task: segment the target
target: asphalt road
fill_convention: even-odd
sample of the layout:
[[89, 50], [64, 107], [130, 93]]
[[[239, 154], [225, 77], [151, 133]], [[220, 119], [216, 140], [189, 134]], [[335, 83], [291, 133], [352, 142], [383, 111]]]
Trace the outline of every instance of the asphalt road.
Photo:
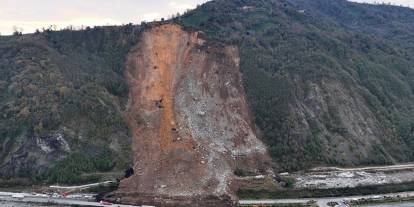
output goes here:
[[62, 205], [74, 205], [83, 206], [100, 207], [104, 206], [123, 207], [138, 207], [140, 206], [126, 205], [117, 204], [109, 205], [105, 205], [98, 202], [92, 202], [79, 200], [62, 198], [47, 197], [28, 194], [22, 193], [16, 193], [0, 192], [0, 200], [5, 201], [17, 202], [30, 203], [42, 203]]
[[363, 198], [380, 198], [386, 196], [394, 197], [398, 196], [403, 197], [412, 197], [414, 196], [414, 192], [402, 192], [400, 193], [382, 194], [374, 195], [360, 196], [338, 197], [316, 198], [291, 199], [279, 199], [271, 200], [273, 199], [265, 200], [241, 200], [240, 199], [239, 204], [243, 206], [259, 205], [274, 204], [279, 204], [300, 203], [306, 203], [312, 200], [317, 202], [317, 204], [321, 207], [328, 207], [327, 203], [332, 202], [340, 202], [346, 200], [346, 201], [362, 199]]
[[380, 171], [399, 170], [409, 170], [414, 169], [414, 164], [412, 163], [405, 163], [403, 164], [392, 165], [386, 166], [373, 166], [367, 167], [349, 168], [329, 167], [318, 167], [311, 170], [311, 171], [315, 172], [322, 171], [364, 171], [370, 170], [375, 171]]

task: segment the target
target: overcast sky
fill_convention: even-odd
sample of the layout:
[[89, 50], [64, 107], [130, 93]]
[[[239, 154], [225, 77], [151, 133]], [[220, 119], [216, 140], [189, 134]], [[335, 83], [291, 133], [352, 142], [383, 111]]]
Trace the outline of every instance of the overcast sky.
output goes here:
[[[32, 32], [37, 28], [47, 27], [51, 25], [56, 25], [57, 29], [71, 25], [78, 26], [84, 25], [86, 26], [101, 25], [115, 25], [132, 22], [133, 23], [138, 23], [144, 20], [150, 21], [164, 17], [193, 8], [197, 5], [207, 1], [208, 0], [0, 0], [0, 35], [12, 34], [14, 26], [22, 29], [24, 33], [28, 33]], [[389, 1], [396, 4], [414, 7], [414, 0], [382, 0], [384, 1]], [[352, 0], [359, 2], [383, 2], [380, 0]]]

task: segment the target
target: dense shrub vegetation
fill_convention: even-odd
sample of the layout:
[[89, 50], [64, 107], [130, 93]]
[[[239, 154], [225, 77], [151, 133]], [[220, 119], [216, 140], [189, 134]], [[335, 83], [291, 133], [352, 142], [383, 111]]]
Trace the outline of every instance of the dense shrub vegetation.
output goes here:
[[95, 182], [99, 181], [100, 176], [94, 175], [87, 175], [87, 173], [100, 172], [107, 172], [113, 169], [114, 165], [110, 154], [102, 154], [101, 156], [94, 158], [77, 153], [73, 153], [48, 171], [38, 175], [35, 179], [42, 181], [46, 181], [50, 183], [58, 183], [79, 184], [89, 182]]
[[[343, 0], [318, 0], [314, 1], [300, 0], [257, 1], [251, 0], [217, 0], [203, 5], [175, 20], [186, 27], [204, 31], [209, 38], [239, 46], [245, 88], [255, 119], [264, 140], [268, 145], [272, 156], [282, 169], [295, 170], [321, 164], [345, 165], [366, 164], [384, 164], [399, 161], [413, 160], [414, 112], [414, 80], [414, 38], [411, 34], [414, 29], [414, 11], [410, 9], [385, 5], [356, 4]], [[341, 83], [344, 92], [354, 98], [363, 97], [363, 101], [369, 106], [369, 113], [373, 113], [376, 120], [386, 135], [378, 135], [379, 141], [372, 146], [365, 157], [352, 156], [367, 152], [360, 139], [350, 134], [348, 124], [341, 113], [342, 107], [335, 98], [324, 97], [329, 113], [324, 113], [322, 117], [316, 117], [312, 114], [306, 99], [315, 85], [322, 89], [325, 83], [331, 83], [325, 91], [333, 87], [333, 83]], [[307, 123], [308, 130], [304, 130], [303, 122]]]
[[[76, 31], [67, 29], [60, 31], [53, 31], [49, 29], [35, 34], [0, 38], [0, 108], [2, 116], [0, 118], [0, 163], [2, 167], [1, 174], [6, 177], [27, 176], [39, 181], [79, 183], [85, 178], [80, 176], [81, 172], [108, 171], [121, 171], [130, 166], [131, 159], [130, 138], [128, 129], [122, 118], [122, 111], [126, 104], [128, 93], [126, 82], [123, 77], [124, 60], [128, 52], [138, 39], [141, 31], [140, 27], [129, 25], [121, 27], [105, 27], [86, 28], [81, 31]], [[64, 148], [64, 144], [59, 138], [60, 134], [70, 147], [69, 151]], [[108, 151], [111, 156], [102, 161], [100, 156]], [[44, 145], [41, 149], [33, 147], [37, 145]], [[88, 177], [90, 181], [98, 178]], [[36, 171], [40, 174], [36, 178]]]
[[362, 186], [354, 188], [345, 188], [323, 189], [276, 189], [254, 188], [243, 188], [238, 191], [238, 196], [242, 199], [266, 199], [264, 198], [273, 199], [300, 198], [307, 198], [340, 197], [354, 196], [357, 195], [359, 196], [364, 195], [372, 195], [374, 192], [379, 194], [383, 194], [404, 192], [408, 192], [414, 190], [414, 183], [410, 182], [411, 183], [397, 184], [374, 185], [370, 186]]

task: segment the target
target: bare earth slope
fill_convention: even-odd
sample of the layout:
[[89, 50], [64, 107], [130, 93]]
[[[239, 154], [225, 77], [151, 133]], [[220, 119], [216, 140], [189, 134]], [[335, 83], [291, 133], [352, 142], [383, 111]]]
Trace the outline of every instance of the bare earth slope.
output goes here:
[[237, 48], [210, 43], [200, 38], [198, 32], [184, 32], [180, 26], [168, 24], [149, 29], [128, 56], [125, 75], [130, 89], [129, 100], [125, 116], [133, 135], [134, 168], [135, 175], [122, 181], [118, 191], [123, 203], [140, 204], [155, 204], [159, 206], [231, 206], [236, 199], [234, 192], [234, 170], [243, 169], [251, 173], [263, 173], [266, 169], [268, 159], [265, 146], [257, 139], [241, 83], [241, 75], [239, 71], [239, 57]]

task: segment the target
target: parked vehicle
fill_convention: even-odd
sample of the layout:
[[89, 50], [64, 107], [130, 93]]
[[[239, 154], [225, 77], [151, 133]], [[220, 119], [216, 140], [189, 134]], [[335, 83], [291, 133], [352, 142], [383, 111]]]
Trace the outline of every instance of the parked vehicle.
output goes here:
[[112, 203], [108, 201], [101, 200], [100, 203], [103, 205], [112, 205]]

